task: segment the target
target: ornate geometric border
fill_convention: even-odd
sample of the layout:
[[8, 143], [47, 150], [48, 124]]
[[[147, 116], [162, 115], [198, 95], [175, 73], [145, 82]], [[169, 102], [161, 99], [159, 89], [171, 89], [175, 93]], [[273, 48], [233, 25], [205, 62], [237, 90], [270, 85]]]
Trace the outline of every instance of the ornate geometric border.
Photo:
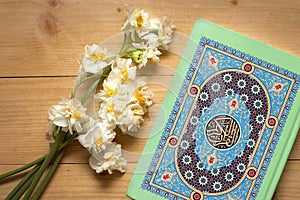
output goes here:
[[181, 103], [184, 99], [185, 95], [189, 92], [189, 86], [204, 49], [207, 47], [212, 47], [219, 50], [223, 52], [244, 60], [245, 61], [253, 64], [258, 65], [266, 69], [277, 73], [283, 76], [294, 80], [291, 89], [289, 97], [288, 97], [283, 111], [280, 118], [275, 120], [277, 125], [275, 133], [269, 140], [268, 149], [261, 164], [261, 168], [258, 174], [255, 175], [256, 179], [251, 186], [251, 192], [247, 197], [247, 199], [254, 199], [259, 191], [259, 188], [263, 180], [264, 176], [271, 161], [272, 156], [279, 139], [291, 107], [299, 87], [299, 83], [300, 79], [299, 75], [293, 73], [259, 59], [251, 56], [227, 46], [209, 39], [203, 36], [200, 41], [191, 64], [187, 73], [180, 91], [166, 125], [163, 132], [157, 148], [143, 182], [142, 188], [147, 190], [151, 192], [170, 199], [186, 199], [186, 197], [181, 195], [176, 194], [171, 191], [156, 187], [151, 184], [152, 177], [155, 175], [155, 170], [159, 161], [161, 156], [163, 156], [163, 150], [166, 144], [168, 144], [168, 137], [173, 126], [174, 122], [177, 117], [180, 107]]

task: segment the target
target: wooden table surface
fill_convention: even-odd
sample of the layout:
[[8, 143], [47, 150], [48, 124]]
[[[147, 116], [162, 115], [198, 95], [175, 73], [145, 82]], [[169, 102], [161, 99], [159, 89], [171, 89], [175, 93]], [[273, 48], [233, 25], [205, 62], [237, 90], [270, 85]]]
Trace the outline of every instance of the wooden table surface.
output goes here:
[[[0, 0], [0, 6], [0, 153], [0, 173], [13, 169], [29, 162], [46, 153], [48, 149], [48, 142], [45, 135], [45, 129], [47, 121], [47, 111], [50, 106], [57, 103], [63, 97], [68, 97], [72, 89], [78, 69], [77, 60], [81, 58], [85, 44], [100, 43], [114, 35], [120, 33], [120, 28], [127, 15], [124, 4], [144, 9], [149, 12], [151, 16], [160, 17], [164, 15], [171, 19], [176, 21], [176, 31], [189, 35], [197, 17], [200, 17], [300, 57], [300, 0], [270, 0], [266, 1], [258, 0], [229, 0], [195, 1], [183, 0], [161, 1], [95, 0], [86, 1], [80, 0], [69, 1], [65, 0], [33, 0], [29, 1], [15, 0]], [[136, 163], [147, 138], [139, 138], [126, 135], [119, 135], [117, 140], [126, 151], [126, 157], [128, 161], [127, 172], [123, 174], [117, 172], [112, 175], [104, 174], [96, 174], [88, 165], [88, 152], [75, 141], [68, 147], [57, 172], [43, 195], [41, 199], [127, 199], [125, 192], [132, 175]], [[274, 199], [300, 199], [300, 134], [295, 143], [275, 193]], [[151, 114], [141, 131], [143, 135], [150, 132], [152, 123], [159, 108], [175, 69], [180, 58], [172, 53], [168, 53], [162, 59], [161, 64], [171, 70], [162, 74], [157, 71], [149, 71], [147, 75], [152, 83], [151, 88], [155, 93], [154, 104]], [[0, 200], [17, 184], [18, 179], [12, 179], [7, 183], [0, 182]]]

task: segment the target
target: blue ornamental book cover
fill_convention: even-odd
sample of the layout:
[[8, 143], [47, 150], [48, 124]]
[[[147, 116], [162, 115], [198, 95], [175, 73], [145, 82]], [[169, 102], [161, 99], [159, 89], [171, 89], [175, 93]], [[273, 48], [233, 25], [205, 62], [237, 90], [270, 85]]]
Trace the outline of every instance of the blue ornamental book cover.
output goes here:
[[[191, 37], [180, 62], [171, 87], [173, 92], [168, 91], [162, 107], [168, 116], [165, 120], [162, 115], [158, 115], [156, 127], [163, 123], [163, 129], [148, 140], [135, 172], [128, 188], [127, 195], [135, 199], [191, 199], [195, 200], [206, 199], [271, 199], [299, 129], [299, 115], [300, 107], [294, 102], [299, 102], [300, 59], [281, 51], [203, 20], [199, 19], [195, 25]], [[180, 75], [185, 77], [181, 82]]]

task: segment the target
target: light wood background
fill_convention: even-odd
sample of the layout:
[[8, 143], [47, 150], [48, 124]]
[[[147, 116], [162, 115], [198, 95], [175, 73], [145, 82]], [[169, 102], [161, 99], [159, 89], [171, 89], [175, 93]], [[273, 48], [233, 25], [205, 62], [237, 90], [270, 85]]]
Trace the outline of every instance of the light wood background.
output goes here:
[[[231, 0], [191, 1], [187, 0], [157, 1], [152, 0], [140, 1], [116, 0], [91, 0], [87, 1], [79, 0], [42, 0], [21, 1], [0, 0], [0, 7], [0, 173], [10, 170], [27, 163], [46, 153], [48, 149], [48, 142], [45, 135], [45, 129], [47, 121], [47, 111], [50, 106], [57, 103], [63, 97], [68, 97], [72, 89], [78, 69], [77, 60], [81, 57], [84, 45], [91, 43], [101, 43], [113, 35], [120, 33], [120, 28], [127, 15], [123, 5], [127, 3], [131, 6], [142, 8], [149, 12], [151, 16], [160, 17], [164, 15], [171, 19], [176, 21], [176, 30], [184, 34], [189, 35], [197, 17], [203, 18], [298, 56], [300, 56], [300, 0], [294, 0]], [[106, 174], [96, 174], [88, 165], [89, 154], [76, 141], [68, 147], [57, 172], [42, 197], [44, 199], [130, 199], [124, 195], [139, 155], [147, 139], [122, 135], [116, 139], [126, 151], [125, 155], [129, 161], [126, 174], [116, 173], [110, 176]], [[141, 132], [142, 136], [151, 130], [151, 125], [159, 108], [180, 57], [167, 52], [160, 63], [170, 69], [163, 72], [157, 70], [145, 72], [151, 82], [151, 88], [155, 92], [154, 105]], [[273, 198], [278, 199], [300, 199], [300, 134], [295, 143]], [[0, 182], [0, 199], [4, 198], [19, 180], [12, 178], [10, 182]]]

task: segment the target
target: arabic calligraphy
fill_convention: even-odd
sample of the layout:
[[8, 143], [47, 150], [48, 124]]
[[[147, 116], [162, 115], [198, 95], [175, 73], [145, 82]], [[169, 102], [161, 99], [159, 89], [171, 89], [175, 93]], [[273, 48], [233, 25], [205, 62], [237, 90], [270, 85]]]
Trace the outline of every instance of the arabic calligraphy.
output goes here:
[[205, 131], [208, 142], [214, 147], [218, 149], [226, 149], [230, 148], [236, 144], [237, 143], [240, 136], [240, 129], [239, 125], [235, 119], [228, 115], [218, 115], [214, 117], [213, 117], [208, 123], [206, 127], [206, 131]]

